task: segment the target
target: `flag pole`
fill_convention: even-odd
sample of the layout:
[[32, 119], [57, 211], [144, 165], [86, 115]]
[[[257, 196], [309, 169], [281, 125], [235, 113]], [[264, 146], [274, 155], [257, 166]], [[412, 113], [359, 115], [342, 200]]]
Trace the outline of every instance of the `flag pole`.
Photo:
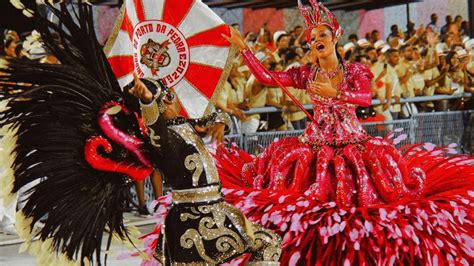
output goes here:
[[304, 107], [291, 93], [269, 70], [265, 68], [266, 73], [267, 73], [286, 95], [299, 107], [311, 121], [311, 122], [316, 123], [315, 119], [311, 115]]

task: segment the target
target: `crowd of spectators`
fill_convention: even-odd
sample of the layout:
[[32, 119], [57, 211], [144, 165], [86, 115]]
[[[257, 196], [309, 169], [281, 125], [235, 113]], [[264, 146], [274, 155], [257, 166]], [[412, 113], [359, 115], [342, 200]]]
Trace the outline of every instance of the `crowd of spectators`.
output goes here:
[[[472, 99], [465, 97], [449, 100], [429, 101], [417, 103], [400, 104], [400, 99], [424, 96], [461, 94], [465, 92], [472, 92], [474, 88], [474, 39], [469, 38], [467, 24], [460, 15], [453, 20], [451, 16], [447, 16], [444, 25], [438, 22], [438, 15], [433, 13], [426, 27], [422, 25], [416, 28], [414, 22], [409, 22], [405, 31], [401, 30], [398, 25], [392, 25], [390, 34], [384, 40], [379, 31], [375, 29], [361, 38], [355, 34], [350, 34], [346, 43], [338, 43], [337, 52], [342, 59], [351, 62], [359, 62], [369, 67], [374, 76], [372, 87], [373, 97], [381, 102], [368, 108], [358, 108], [358, 116], [363, 121], [388, 121], [410, 117], [413, 113], [467, 109], [472, 109]], [[231, 114], [240, 121], [242, 133], [253, 133], [257, 131], [303, 129], [306, 125], [306, 117], [286, 95], [278, 88], [270, 88], [258, 83], [238, 55], [228, 81], [217, 102], [217, 107]], [[277, 31], [272, 34], [265, 25], [257, 33], [249, 32], [245, 34], [246, 41], [256, 56], [268, 70], [280, 71], [309, 63], [311, 50], [305, 38], [305, 32], [303, 26], [297, 26], [289, 32]], [[245, 115], [244, 110], [265, 106], [277, 107], [280, 112]], [[289, 88], [293, 95], [303, 104], [311, 103], [306, 91]], [[240, 31], [239, 24], [231, 25]]]
[[[444, 24], [439, 22], [437, 14], [432, 14], [428, 25], [416, 28], [414, 22], [409, 22], [404, 32], [398, 25], [392, 25], [390, 34], [384, 40], [376, 28], [361, 38], [355, 34], [350, 34], [346, 43], [339, 42], [337, 48], [340, 58], [350, 62], [359, 62], [370, 68], [374, 75], [372, 87], [374, 98], [381, 102], [368, 108], [358, 108], [358, 114], [362, 120], [373, 121], [371, 117], [377, 117], [381, 120], [388, 121], [408, 117], [414, 113], [465, 109], [472, 108], [472, 101], [468, 98], [401, 104], [400, 99], [421, 96], [446, 95], [460, 94], [464, 92], [472, 92], [474, 87], [474, 40], [468, 37], [468, 23], [460, 16], [446, 16]], [[300, 110], [291, 99], [278, 88], [271, 88], [258, 83], [237, 54], [228, 80], [218, 98], [217, 107], [233, 115], [236, 124], [240, 125], [243, 133], [253, 133], [257, 131], [304, 129], [307, 121], [305, 114]], [[270, 70], [283, 71], [309, 63], [311, 49], [306, 40], [304, 28], [299, 25], [289, 32], [279, 31], [271, 33], [265, 24], [258, 33], [249, 32], [245, 34], [246, 41], [258, 59]], [[19, 34], [11, 30], [0, 30], [0, 55], [12, 57], [25, 57], [45, 63], [60, 63], [41, 44], [38, 33], [32, 32]], [[305, 90], [289, 88], [290, 92], [303, 104], [312, 104]], [[244, 110], [267, 106], [278, 108], [278, 112], [245, 115]], [[238, 23], [231, 26], [240, 30]]]

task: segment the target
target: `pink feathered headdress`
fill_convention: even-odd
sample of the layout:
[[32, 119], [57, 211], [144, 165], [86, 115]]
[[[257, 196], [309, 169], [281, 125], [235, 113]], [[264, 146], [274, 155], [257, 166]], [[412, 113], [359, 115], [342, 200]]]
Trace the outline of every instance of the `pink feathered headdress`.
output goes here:
[[311, 33], [312, 29], [320, 25], [324, 25], [330, 28], [333, 34], [333, 38], [339, 39], [343, 35], [344, 31], [339, 25], [336, 17], [321, 3], [319, 3], [315, 0], [309, 0], [310, 6], [306, 6], [302, 4], [301, 0], [298, 0], [298, 7], [302, 16], [303, 16], [305, 21], [306, 27], [307, 40], [310, 41], [311, 39]]

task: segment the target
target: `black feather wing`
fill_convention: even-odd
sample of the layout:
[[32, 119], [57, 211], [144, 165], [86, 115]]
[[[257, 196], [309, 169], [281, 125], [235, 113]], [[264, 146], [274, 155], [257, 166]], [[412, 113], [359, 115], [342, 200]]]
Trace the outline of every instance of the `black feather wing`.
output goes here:
[[[94, 170], [84, 158], [84, 145], [90, 137], [102, 134], [97, 121], [98, 112], [103, 104], [110, 101], [122, 101], [123, 95], [104, 54], [95, 37], [90, 6], [79, 1], [77, 6], [63, 4], [57, 8], [47, 3], [48, 8], [61, 23], [55, 24], [42, 17], [35, 18], [45, 46], [61, 61], [60, 65], [40, 64], [36, 62], [9, 58], [0, 78], [0, 94], [3, 99], [9, 101], [7, 107], [0, 116], [0, 126], [9, 127], [17, 141], [11, 156], [15, 156], [11, 167], [14, 171], [14, 185], [11, 192], [16, 192], [22, 187], [31, 182], [40, 180], [41, 182], [29, 190], [26, 204], [22, 212], [31, 221], [30, 230], [39, 219], [45, 219], [44, 227], [37, 233], [42, 241], [51, 240], [53, 251], [64, 254], [68, 259], [82, 261], [86, 259], [100, 263], [100, 254], [103, 232], [107, 229], [111, 235], [115, 234], [123, 239], [128, 237], [122, 218], [124, 210], [129, 206], [131, 199], [129, 192], [130, 184], [129, 178], [121, 174]], [[126, 151], [118, 145], [113, 145], [116, 158], [128, 159]], [[139, 126], [133, 116], [128, 116], [128, 121], [120, 121], [130, 125], [131, 132]]]

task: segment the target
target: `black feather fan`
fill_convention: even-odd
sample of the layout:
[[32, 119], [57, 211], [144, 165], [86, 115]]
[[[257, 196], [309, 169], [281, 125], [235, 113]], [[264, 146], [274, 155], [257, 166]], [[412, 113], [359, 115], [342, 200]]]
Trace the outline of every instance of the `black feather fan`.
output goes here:
[[[14, 151], [16, 155], [12, 168], [14, 172], [14, 192], [32, 181], [41, 180], [38, 185], [29, 190], [25, 207], [22, 211], [26, 218], [32, 218], [31, 228], [40, 219], [45, 219], [44, 226], [37, 234], [42, 241], [52, 240], [52, 248], [58, 254], [64, 254], [69, 259], [83, 262], [85, 258], [100, 265], [102, 237], [105, 230], [109, 231], [109, 240], [113, 233], [123, 239], [128, 239], [122, 216], [124, 211], [130, 206], [131, 196], [129, 195], [130, 179], [123, 174], [94, 170], [84, 158], [84, 145], [91, 136], [103, 135], [97, 121], [99, 109], [107, 102], [112, 101], [123, 102], [124, 97], [94, 32], [91, 6], [80, 1], [73, 5], [63, 3], [57, 7], [45, 2], [48, 8], [60, 23], [54, 23], [42, 17], [36, 17], [37, 28], [45, 45], [61, 63], [57, 65], [43, 64], [31, 61], [7, 58], [7, 69], [1, 69], [0, 84], [0, 97], [9, 100], [7, 107], [0, 115], [0, 126], [13, 126], [17, 128], [16, 135], [17, 141]], [[132, 160], [128, 152], [119, 145], [112, 143], [113, 153], [107, 156], [116, 160]], [[128, 131], [137, 133], [139, 127], [135, 115], [121, 115], [120, 119], [121, 125], [128, 125]], [[145, 142], [145, 138], [139, 134], [134, 134]]]

